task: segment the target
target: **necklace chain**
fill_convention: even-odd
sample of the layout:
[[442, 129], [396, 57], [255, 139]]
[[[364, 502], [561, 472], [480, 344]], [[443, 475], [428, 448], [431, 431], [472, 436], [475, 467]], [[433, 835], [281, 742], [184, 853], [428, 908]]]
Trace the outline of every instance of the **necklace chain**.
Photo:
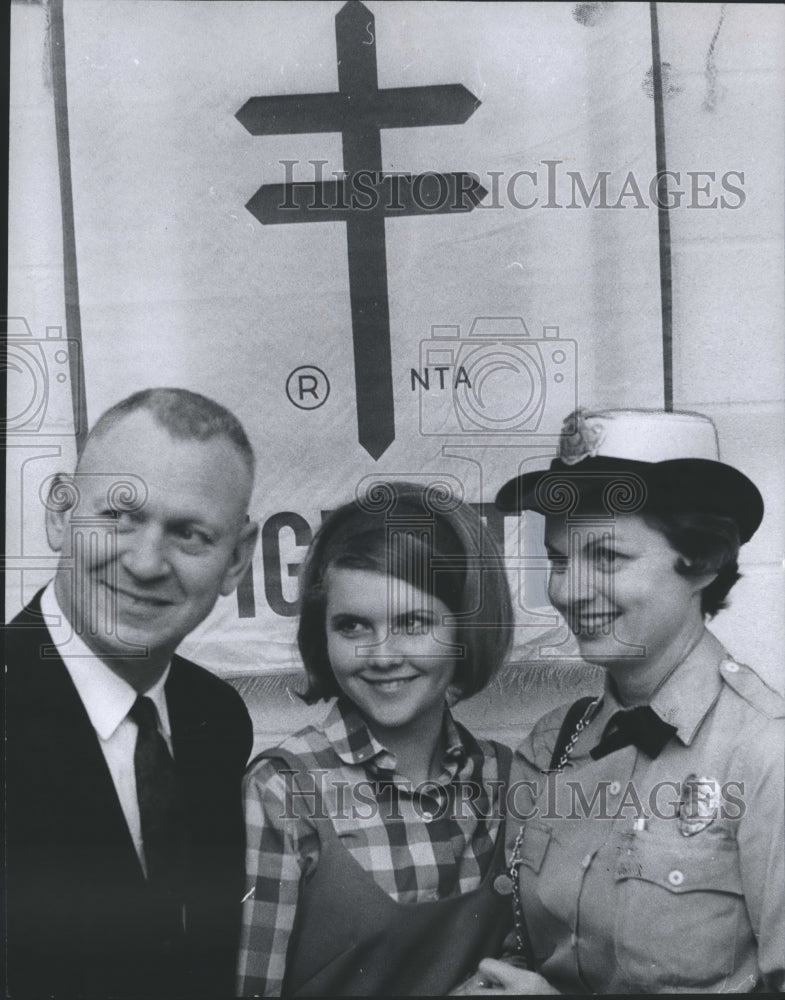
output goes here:
[[[533, 963], [533, 955], [525, 923], [520, 896], [519, 869], [522, 862], [520, 851], [525, 828], [521, 826], [513, 847], [509, 872], [512, 885], [513, 906], [517, 952], [520, 958], [524, 960], [527, 968], [531, 968]], [[570, 758], [581, 732], [590, 724], [602, 699], [599, 695], [586, 708], [564, 748], [556, 767], [542, 773], [561, 774]]]
[[601, 696], [597, 696], [587, 707], [566, 744], [555, 769], [549, 773], [559, 774], [563, 771], [570, 758], [581, 732], [587, 727], [592, 720], [601, 700]]

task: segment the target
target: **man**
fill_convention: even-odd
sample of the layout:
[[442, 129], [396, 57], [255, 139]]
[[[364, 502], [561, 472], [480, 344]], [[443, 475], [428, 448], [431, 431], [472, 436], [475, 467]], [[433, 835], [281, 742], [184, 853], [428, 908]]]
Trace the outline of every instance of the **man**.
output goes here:
[[240, 696], [226, 683], [174, 653], [178, 645], [211, 611], [219, 595], [231, 595], [249, 565], [259, 529], [246, 515], [253, 482], [253, 450], [234, 415], [205, 397], [178, 388], [140, 391], [107, 411], [91, 431], [72, 477], [55, 477], [45, 515], [49, 543], [61, 555], [55, 577], [6, 629], [6, 824], [8, 993], [12, 996], [224, 996], [231, 993], [243, 873], [243, 836], [240, 782], [253, 743], [250, 719]]

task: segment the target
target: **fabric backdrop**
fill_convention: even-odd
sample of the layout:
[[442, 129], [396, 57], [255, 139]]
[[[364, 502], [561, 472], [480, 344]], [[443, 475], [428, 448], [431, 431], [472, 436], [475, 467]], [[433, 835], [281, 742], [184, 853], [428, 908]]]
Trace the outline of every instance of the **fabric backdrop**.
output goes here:
[[[716, 628], [731, 649], [781, 687], [783, 503], [781, 490], [783, 390], [782, 191], [785, 19], [782, 7], [750, 4], [658, 4], [654, 39], [649, 3], [431, 3], [374, 1], [340, 15], [360, 24], [348, 62], [376, 57], [379, 89], [445, 87], [425, 125], [414, 93], [398, 125], [380, 131], [381, 168], [388, 173], [471, 173], [486, 192], [474, 210], [394, 216], [354, 256], [356, 275], [386, 275], [391, 369], [384, 373], [385, 341], [377, 327], [361, 368], [352, 353], [365, 286], [351, 282], [345, 219], [264, 225], [246, 205], [262, 186], [332, 178], [345, 168], [340, 132], [312, 130], [328, 104], [268, 112], [268, 134], [254, 135], [236, 115], [250, 98], [336, 93], [340, 86], [335, 27], [342, 3], [171, 2], [167, 0], [63, 0], [62, 4], [14, 3], [12, 33], [9, 317], [10, 333], [8, 612], [13, 614], [56, 564], [43, 535], [42, 483], [74, 458], [74, 412], [80, 435], [103, 409], [138, 388], [175, 384], [208, 394], [233, 409], [246, 426], [260, 462], [252, 513], [263, 529], [250, 577], [187, 641], [183, 651], [217, 671], [233, 675], [292, 670], [297, 567], [321, 515], [380, 477], [439, 479], [457, 486], [471, 502], [490, 505], [501, 482], [552, 452], [563, 417], [576, 405], [663, 407], [700, 410], [717, 421], [723, 457], [756, 479], [768, 504], [764, 526], [744, 552], [744, 577]], [[503, 536], [520, 613], [515, 653], [526, 656], [559, 622], [546, 604], [537, 517], [500, 519], [486, 506], [492, 529]], [[369, 448], [358, 432], [358, 387], [372, 432], [380, 431], [387, 388], [393, 402], [394, 440]], [[657, 211], [657, 155], [669, 171], [669, 213]], [[663, 363], [663, 332], [673, 328], [673, 375]], [[359, 165], [373, 167], [373, 141], [362, 139]], [[279, 135], [288, 113], [305, 132]], [[661, 90], [662, 130], [656, 128], [655, 99]]]

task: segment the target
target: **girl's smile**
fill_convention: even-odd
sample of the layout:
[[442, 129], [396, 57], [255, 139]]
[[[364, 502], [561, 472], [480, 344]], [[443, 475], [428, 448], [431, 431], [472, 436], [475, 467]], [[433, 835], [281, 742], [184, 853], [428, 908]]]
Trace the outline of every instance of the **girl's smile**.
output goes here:
[[440, 727], [446, 694], [454, 676], [455, 629], [441, 624], [450, 611], [442, 601], [399, 579], [371, 571], [346, 568], [331, 568], [326, 575], [327, 602], [326, 615], [328, 656], [335, 678], [342, 692], [353, 701], [377, 737], [390, 730], [420, 729], [422, 725]]

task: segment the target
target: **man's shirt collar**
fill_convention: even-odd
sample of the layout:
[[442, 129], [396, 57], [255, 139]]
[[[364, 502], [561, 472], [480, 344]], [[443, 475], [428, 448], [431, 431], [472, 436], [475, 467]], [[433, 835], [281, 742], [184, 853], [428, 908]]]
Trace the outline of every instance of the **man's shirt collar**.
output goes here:
[[[111, 737], [128, 714], [137, 696], [136, 690], [98, 658], [74, 630], [60, 607], [54, 592], [54, 583], [50, 582], [41, 596], [41, 610], [55, 646], [71, 678], [93, 726], [100, 738], [105, 741]], [[155, 703], [161, 730], [167, 738], [172, 736], [164, 688], [171, 667], [167, 666], [161, 677], [145, 694]]]

